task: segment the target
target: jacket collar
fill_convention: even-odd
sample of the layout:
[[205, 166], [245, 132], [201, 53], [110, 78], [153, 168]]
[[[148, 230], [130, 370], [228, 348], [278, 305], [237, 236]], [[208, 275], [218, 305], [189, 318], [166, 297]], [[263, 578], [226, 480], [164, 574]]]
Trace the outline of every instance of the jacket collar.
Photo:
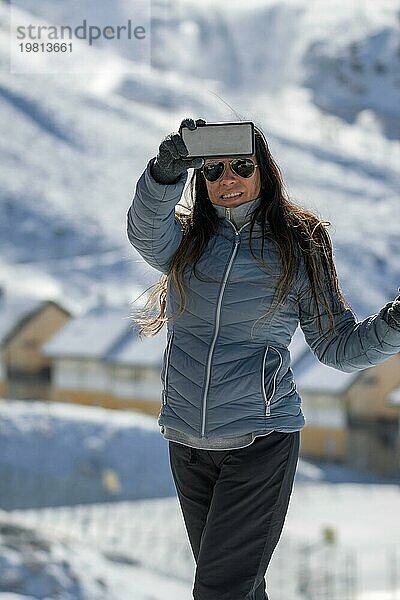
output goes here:
[[[231, 217], [229, 220], [229, 211], [226, 217], [226, 208], [218, 205], [213, 205], [219, 217], [219, 226], [221, 234], [228, 239], [231, 240], [235, 237], [235, 231], [240, 231], [241, 236], [245, 239], [250, 237], [250, 223], [253, 210], [257, 207], [261, 197], [231, 209]], [[261, 221], [258, 216], [254, 224], [253, 235], [254, 238], [262, 238], [262, 232]], [[265, 235], [272, 235], [270, 225], [267, 220], [265, 224]], [[238, 222], [238, 224], [233, 220], [232, 215], [234, 209], [236, 211], [235, 216]], [[236, 209], [242, 209], [239, 211]]]
[[246, 222], [250, 222], [252, 213], [259, 204], [261, 197], [255, 199], [248, 202], [243, 203], [235, 207], [229, 207], [229, 208], [218, 205], [213, 205], [220, 219], [227, 219], [237, 228], [235, 229], [240, 229]]

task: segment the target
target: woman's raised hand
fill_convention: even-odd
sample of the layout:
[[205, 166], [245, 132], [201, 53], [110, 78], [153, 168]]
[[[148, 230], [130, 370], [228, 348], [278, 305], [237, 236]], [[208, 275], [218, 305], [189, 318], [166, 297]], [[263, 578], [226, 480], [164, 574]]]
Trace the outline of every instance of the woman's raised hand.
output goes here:
[[[159, 147], [158, 153], [151, 165], [151, 174], [156, 181], [161, 184], [171, 184], [176, 182], [182, 174], [190, 168], [200, 168], [203, 164], [203, 158], [187, 159], [188, 150], [180, 134], [175, 131], [164, 138]], [[194, 120], [190, 118], [185, 118], [181, 123], [180, 127], [185, 126], [192, 130], [206, 123], [203, 119]]]

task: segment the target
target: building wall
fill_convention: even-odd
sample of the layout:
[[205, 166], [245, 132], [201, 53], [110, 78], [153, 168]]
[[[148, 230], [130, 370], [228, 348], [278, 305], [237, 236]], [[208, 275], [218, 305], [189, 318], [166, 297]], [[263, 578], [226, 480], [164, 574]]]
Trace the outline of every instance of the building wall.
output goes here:
[[370, 368], [362, 372], [354, 385], [347, 393], [348, 416], [348, 445], [346, 463], [353, 467], [385, 476], [394, 476], [399, 469], [398, 454], [399, 409], [388, 404], [387, 397], [400, 383], [400, 355], [395, 355], [379, 365]]
[[400, 385], [400, 353], [391, 357], [387, 360], [379, 365], [369, 368], [362, 372], [347, 394], [348, 402], [348, 409], [350, 414], [356, 417], [362, 417], [366, 418], [379, 417], [391, 419], [397, 419], [397, 409], [388, 405], [387, 400], [388, 394]]
[[306, 421], [306, 426], [302, 429], [301, 444], [301, 451], [302, 455], [319, 460], [329, 460], [342, 461], [346, 454], [346, 411], [342, 400], [340, 397], [319, 393], [313, 393], [300, 390], [302, 399], [302, 407]]
[[345, 429], [331, 428], [305, 425], [301, 433], [301, 447], [300, 451], [302, 456], [319, 460], [326, 460], [344, 462], [346, 455], [347, 433]]
[[109, 394], [110, 384], [110, 375], [105, 364], [98, 360], [82, 359], [73, 359], [63, 358], [63, 359], [53, 359], [52, 386], [55, 388], [88, 391], [94, 391]]
[[37, 313], [25, 321], [5, 345], [3, 353], [3, 366], [5, 373], [4, 380], [5, 386], [4, 394], [9, 398], [20, 399], [49, 399], [50, 373], [51, 364], [49, 358], [42, 355], [41, 346], [58, 330], [66, 323], [69, 317], [62, 309], [52, 303], [48, 303]]
[[28, 381], [8, 380], [5, 387], [5, 396], [10, 399], [27, 400], [44, 400], [46, 401], [50, 399], [51, 389], [48, 382], [36, 381], [33, 379]]
[[131, 400], [147, 402], [154, 403], [159, 403], [161, 390], [160, 369], [126, 366], [110, 365], [99, 360], [82, 360], [62, 358], [54, 360], [52, 377], [52, 385], [55, 389], [72, 390], [79, 392], [98, 393], [121, 400], [125, 404]]
[[161, 392], [160, 368], [148, 367], [143, 367], [131, 365], [116, 365], [110, 366], [111, 374], [111, 391], [115, 397], [128, 400], [133, 396], [144, 401], [159, 401]]
[[68, 321], [69, 317], [60, 309], [55, 305], [51, 304], [47, 304], [41, 311], [26, 322], [7, 344], [4, 350], [4, 362], [11, 368], [27, 372], [35, 372], [50, 365], [50, 359], [41, 354], [41, 346], [46, 341]]
[[387, 432], [387, 435], [382, 435], [382, 428], [374, 427], [372, 423], [370, 428], [353, 430], [349, 433], [348, 442], [348, 458], [347, 463], [354, 468], [367, 472], [372, 472], [379, 475], [391, 477], [396, 476], [399, 472], [399, 455], [396, 446], [395, 432], [392, 426]]
[[305, 417], [307, 426], [321, 428], [339, 429], [346, 427], [346, 410], [344, 405], [340, 396], [336, 396], [324, 393], [313, 393], [300, 390], [302, 401], [302, 407]]
[[52, 389], [51, 394], [51, 398], [53, 401], [95, 406], [100, 406], [107, 409], [130, 410], [139, 411], [157, 417], [160, 411], [160, 401], [145, 401], [132, 399], [128, 400], [117, 398], [109, 393], [91, 391], [80, 391], [68, 389]]

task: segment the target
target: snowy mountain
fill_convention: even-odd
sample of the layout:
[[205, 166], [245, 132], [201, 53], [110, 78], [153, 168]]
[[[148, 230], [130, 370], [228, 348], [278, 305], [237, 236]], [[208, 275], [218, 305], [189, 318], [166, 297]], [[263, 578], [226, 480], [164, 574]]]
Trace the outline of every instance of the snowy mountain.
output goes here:
[[[10, 74], [7, 67], [9, 6], [0, 3], [0, 84], [1, 166], [0, 172], [1, 232], [0, 260], [2, 284], [40, 296], [69, 297], [81, 308], [89, 307], [100, 293], [114, 303], [126, 303], [157, 279], [157, 273], [143, 262], [125, 239], [125, 217], [137, 178], [167, 132], [176, 129], [184, 115], [202, 116], [208, 120], [252, 119], [265, 130], [292, 197], [331, 221], [338, 268], [344, 290], [359, 317], [374, 312], [395, 295], [400, 278], [399, 132], [396, 127], [400, 110], [398, 68], [398, 14], [391, 0], [370, 3], [333, 0], [308, 3], [303, 0], [255, 0], [245, 4], [236, 0], [223, 0], [218, 3], [174, 0], [152, 2], [151, 62], [132, 61], [127, 43], [116, 45], [107, 71], [101, 70], [105, 46], [90, 51], [92, 70], [88, 75], [44, 74], [46, 58], [39, 62], [37, 74]], [[80, 15], [80, 2], [66, 4], [39, 0], [14, 1], [21, 18], [39, 18], [48, 22], [61, 22], [72, 14]], [[87, 1], [87, 18], [127, 20], [126, 2], [99, 3]], [[84, 62], [88, 56], [83, 43], [78, 48], [77, 60]]]
[[319, 41], [312, 44], [304, 57], [304, 62], [308, 74], [305, 80], [306, 85], [313, 90], [313, 100], [319, 108], [339, 116], [352, 124], [363, 111], [370, 111], [388, 139], [400, 139], [400, 133], [400, 15], [399, 11], [397, 26], [383, 27], [357, 40], [339, 43], [335, 40]]

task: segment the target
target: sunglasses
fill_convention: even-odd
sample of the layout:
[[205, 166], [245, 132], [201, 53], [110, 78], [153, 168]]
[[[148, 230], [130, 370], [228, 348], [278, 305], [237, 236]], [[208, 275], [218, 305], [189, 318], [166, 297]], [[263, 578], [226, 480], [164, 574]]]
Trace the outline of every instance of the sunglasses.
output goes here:
[[[247, 178], [251, 177], [258, 166], [251, 158], [237, 158], [228, 162], [229, 165], [232, 172], [242, 178]], [[215, 182], [224, 174], [227, 165], [221, 161], [216, 161], [214, 162], [208, 162], [203, 166], [202, 171], [206, 180], [210, 182]]]

